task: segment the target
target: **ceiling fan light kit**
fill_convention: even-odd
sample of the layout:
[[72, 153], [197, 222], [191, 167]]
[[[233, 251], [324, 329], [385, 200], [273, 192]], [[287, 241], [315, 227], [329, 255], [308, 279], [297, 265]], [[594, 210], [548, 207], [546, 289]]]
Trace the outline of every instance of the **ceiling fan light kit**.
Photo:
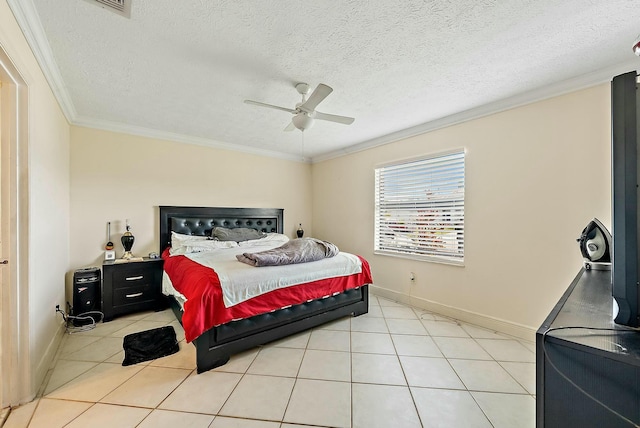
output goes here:
[[294, 126], [298, 129], [302, 131], [306, 130], [312, 127], [314, 123], [314, 118], [308, 115], [305, 111], [297, 114], [292, 118], [292, 122]]
[[302, 101], [296, 104], [295, 108], [293, 109], [273, 105], [251, 100], [244, 100], [245, 103], [289, 112], [294, 114], [292, 121], [285, 129], [286, 132], [296, 128], [302, 131], [304, 131], [312, 127], [315, 119], [323, 120], [348, 125], [354, 122], [354, 118], [318, 112], [315, 109], [319, 103], [323, 101], [333, 90], [332, 88], [327, 85], [320, 83], [307, 99], [306, 96], [309, 92], [310, 86], [306, 83], [300, 82], [295, 85], [295, 88], [302, 97]]

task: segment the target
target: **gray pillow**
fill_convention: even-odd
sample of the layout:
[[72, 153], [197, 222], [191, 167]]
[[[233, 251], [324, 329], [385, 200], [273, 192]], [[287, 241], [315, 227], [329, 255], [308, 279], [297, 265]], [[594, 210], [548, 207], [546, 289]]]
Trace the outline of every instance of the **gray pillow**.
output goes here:
[[267, 235], [265, 233], [251, 228], [232, 228], [232, 229], [221, 227], [214, 227], [212, 230], [211, 235], [213, 239], [221, 241], [232, 241], [241, 242], [249, 240], [257, 239], [265, 237]]

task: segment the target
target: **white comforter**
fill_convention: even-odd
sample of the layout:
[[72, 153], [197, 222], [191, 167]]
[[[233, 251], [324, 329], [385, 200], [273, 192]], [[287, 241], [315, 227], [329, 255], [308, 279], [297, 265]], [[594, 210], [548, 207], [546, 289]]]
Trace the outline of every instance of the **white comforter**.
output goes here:
[[[290, 286], [338, 276], [345, 276], [362, 272], [362, 261], [353, 254], [342, 252], [333, 257], [313, 262], [281, 266], [254, 267], [241, 262], [236, 259], [236, 255], [249, 251], [247, 247], [237, 247], [235, 248], [217, 249], [210, 251], [184, 255], [197, 263], [214, 269], [218, 275], [221, 284], [225, 306], [229, 307], [273, 290]], [[250, 248], [251, 253], [271, 249], [282, 244], [265, 242], [264, 245], [257, 245]]]

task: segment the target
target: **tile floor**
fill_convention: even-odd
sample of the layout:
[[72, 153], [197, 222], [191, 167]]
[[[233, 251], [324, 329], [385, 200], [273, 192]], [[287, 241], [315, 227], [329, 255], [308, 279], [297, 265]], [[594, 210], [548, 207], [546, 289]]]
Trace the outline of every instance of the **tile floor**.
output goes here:
[[[310, 427], [533, 427], [535, 423], [535, 349], [533, 343], [525, 342], [371, 295], [369, 314], [355, 318], [345, 318], [323, 326], [235, 356], [224, 366], [199, 375], [195, 374], [195, 347], [184, 342], [182, 329], [170, 311], [141, 313], [98, 324], [94, 330], [65, 336], [37, 400], [12, 410], [4, 428], [29, 427], [140, 427], [281, 428]], [[123, 367], [122, 339], [126, 334], [171, 324], [181, 340], [179, 353], [154, 361]]]

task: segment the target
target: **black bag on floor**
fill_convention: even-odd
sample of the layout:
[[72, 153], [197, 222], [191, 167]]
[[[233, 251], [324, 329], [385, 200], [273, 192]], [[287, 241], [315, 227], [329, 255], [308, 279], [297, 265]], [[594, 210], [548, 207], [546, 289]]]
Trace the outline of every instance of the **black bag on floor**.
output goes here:
[[173, 326], [167, 326], [158, 328], [131, 334], [124, 337], [123, 344], [125, 355], [122, 365], [126, 366], [167, 356], [175, 353], [179, 351], [179, 347]]

